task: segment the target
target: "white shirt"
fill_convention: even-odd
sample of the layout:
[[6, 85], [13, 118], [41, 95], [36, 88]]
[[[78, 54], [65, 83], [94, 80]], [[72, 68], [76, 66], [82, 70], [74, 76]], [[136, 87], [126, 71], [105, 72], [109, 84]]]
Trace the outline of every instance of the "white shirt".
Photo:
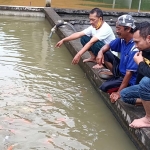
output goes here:
[[[96, 37], [97, 38], [105, 44], [109, 44], [111, 41], [115, 39], [115, 36], [112, 29], [108, 24], [109, 23], [104, 22], [101, 27], [97, 30], [92, 26], [89, 27], [83, 30], [84, 34], [88, 36]], [[111, 52], [115, 55], [118, 56], [118, 53], [116, 52]]]
[[105, 44], [109, 44], [111, 41], [115, 39], [115, 36], [113, 32], [111, 27], [105, 22], [104, 22], [101, 27], [97, 30], [92, 26], [89, 27], [83, 30], [83, 33], [84, 31], [85, 35], [95, 37], [97, 38]]

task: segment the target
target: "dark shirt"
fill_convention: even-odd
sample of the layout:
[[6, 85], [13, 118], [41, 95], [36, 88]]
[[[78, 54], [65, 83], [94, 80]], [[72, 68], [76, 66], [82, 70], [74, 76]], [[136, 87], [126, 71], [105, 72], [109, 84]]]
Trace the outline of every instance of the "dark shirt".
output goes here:
[[142, 55], [143, 57], [148, 59], [149, 61], [150, 59], [150, 50], [144, 50], [143, 52], [142, 50]]
[[[136, 82], [138, 84], [141, 79], [145, 76], [150, 78], [150, 65], [148, 65], [148, 64], [144, 62], [140, 62], [138, 68], [138, 74]], [[150, 50], [144, 50], [146, 51], [142, 51], [142, 53], [143, 57], [149, 60], [150, 62]]]
[[139, 65], [138, 69], [138, 73], [143, 74], [141, 75], [146, 76], [150, 78], [150, 66], [148, 65], [144, 62], [140, 62]]

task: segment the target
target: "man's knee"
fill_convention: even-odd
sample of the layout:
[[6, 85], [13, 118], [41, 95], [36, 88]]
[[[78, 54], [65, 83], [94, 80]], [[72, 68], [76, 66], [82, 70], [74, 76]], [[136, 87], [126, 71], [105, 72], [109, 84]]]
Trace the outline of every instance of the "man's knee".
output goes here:
[[99, 49], [100, 50], [105, 44], [101, 41], [100, 40], [96, 41], [93, 45], [94, 47]]
[[106, 92], [107, 92], [107, 86], [103, 83], [99, 88], [101, 91]]
[[150, 82], [150, 78], [146, 77], [143, 77], [140, 82], [139, 84], [141, 85], [145, 85], [144, 86], [149, 84]]
[[113, 55], [111, 51], [106, 51], [104, 54], [104, 60], [109, 62], [111, 62], [109, 61], [114, 59]]
[[110, 87], [111, 83], [107, 80], [106, 82], [102, 83], [102, 84], [99, 88], [101, 91], [106, 92], [110, 89]]
[[142, 78], [142, 79], [139, 84], [139, 94], [141, 99], [146, 100], [150, 100], [150, 78], [146, 77]]
[[114, 86], [112, 86], [114, 85], [110, 83], [112, 82], [104, 82], [99, 88], [101, 91], [106, 92], [110, 94], [113, 92], [119, 91], [118, 90], [119, 87], [117, 86], [118, 87]]
[[142, 78], [142, 79], [139, 84], [139, 93], [141, 91], [150, 92], [150, 78], [146, 77]]
[[132, 92], [127, 89], [129, 88], [124, 88], [126, 89], [121, 90], [120, 94], [121, 98], [122, 101], [129, 104], [135, 105], [136, 102], [136, 98], [134, 98], [129, 94]]
[[121, 89], [120, 95], [123, 100], [125, 99], [127, 94], [128, 94], [128, 90], [126, 90], [126, 88], [122, 90]]
[[104, 54], [104, 56], [109, 56], [113, 54], [109, 51], [106, 51]]
[[80, 41], [83, 46], [90, 41], [91, 38], [85, 35], [81, 37], [80, 40]]

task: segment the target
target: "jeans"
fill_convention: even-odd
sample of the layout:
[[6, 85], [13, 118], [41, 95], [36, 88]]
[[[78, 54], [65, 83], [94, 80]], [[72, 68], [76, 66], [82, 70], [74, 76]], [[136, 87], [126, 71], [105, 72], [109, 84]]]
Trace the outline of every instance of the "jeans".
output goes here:
[[[97, 56], [99, 51], [100, 51], [100, 50], [105, 44], [101, 41], [98, 40], [98, 41], [93, 44], [90, 48], [89, 51], [90, 51], [95, 55], [93, 56]], [[84, 46], [90, 41], [92, 37], [86, 36], [87, 35], [83, 36], [82, 35], [80, 42], [81, 40], [81, 44]]]
[[150, 101], [150, 78], [147, 77], [143, 77], [141, 81], [140, 80], [139, 84], [128, 87], [124, 89], [120, 92], [121, 97], [124, 102], [127, 103], [135, 105], [136, 101], [137, 98], [141, 98], [141, 99], [146, 101]]

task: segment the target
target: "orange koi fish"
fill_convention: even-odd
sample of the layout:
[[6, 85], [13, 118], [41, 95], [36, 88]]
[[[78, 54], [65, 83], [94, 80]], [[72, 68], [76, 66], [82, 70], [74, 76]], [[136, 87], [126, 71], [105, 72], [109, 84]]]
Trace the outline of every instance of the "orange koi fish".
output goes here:
[[49, 93], [48, 96], [48, 97], [51, 102], [53, 101], [52, 97]]
[[8, 147], [7, 150], [13, 150], [14, 145], [13, 147], [12, 145]]

